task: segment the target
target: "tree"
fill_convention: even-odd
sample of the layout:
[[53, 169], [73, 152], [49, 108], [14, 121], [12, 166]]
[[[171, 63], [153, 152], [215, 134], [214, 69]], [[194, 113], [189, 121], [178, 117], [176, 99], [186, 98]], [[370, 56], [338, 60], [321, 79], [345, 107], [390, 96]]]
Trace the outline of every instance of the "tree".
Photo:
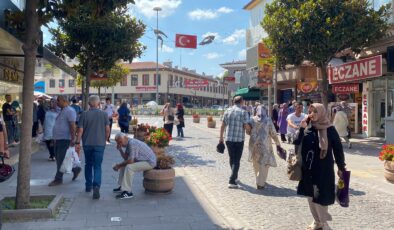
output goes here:
[[120, 65], [115, 65], [115, 66], [111, 68], [107, 75], [108, 75], [108, 78], [104, 80], [96, 80], [92, 81], [91, 86], [94, 88], [98, 88], [98, 93], [100, 96], [100, 91], [101, 87], [110, 87], [114, 86], [125, 78], [129, 72], [129, 70], [124, 68]]
[[377, 12], [372, 8], [367, 0], [306, 0], [299, 1], [287, 0], [274, 0], [271, 4], [267, 4], [265, 10], [266, 14], [261, 24], [268, 36], [264, 41], [272, 51], [276, 58], [280, 68], [284, 68], [286, 64], [300, 65], [304, 59], [310, 61], [321, 69], [322, 79], [321, 87], [323, 104], [327, 107], [328, 86], [328, 82], [326, 69], [329, 62], [338, 52], [348, 49], [356, 53], [358, 53], [384, 35], [388, 27], [388, 21], [390, 13], [390, 5], [382, 6]]
[[[60, 57], [78, 58], [79, 64], [75, 68], [83, 77], [83, 101], [87, 102], [89, 94], [90, 82], [90, 77], [93, 72], [107, 71], [111, 69], [119, 59], [131, 62], [135, 57], [139, 57], [145, 48], [138, 40], [143, 34], [145, 30], [145, 25], [140, 21], [127, 15], [127, 3], [134, 3], [130, 0], [112, 0], [113, 4], [97, 4], [97, 1], [88, 1], [86, 1], [92, 4], [83, 4], [74, 9], [74, 14], [65, 17], [59, 21], [59, 28], [53, 28], [49, 30], [53, 35], [55, 43], [47, 47]], [[101, 2], [107, 3], [107, 1], [102, 0]], [[83, 107], [87, 108], [86, 102]]]

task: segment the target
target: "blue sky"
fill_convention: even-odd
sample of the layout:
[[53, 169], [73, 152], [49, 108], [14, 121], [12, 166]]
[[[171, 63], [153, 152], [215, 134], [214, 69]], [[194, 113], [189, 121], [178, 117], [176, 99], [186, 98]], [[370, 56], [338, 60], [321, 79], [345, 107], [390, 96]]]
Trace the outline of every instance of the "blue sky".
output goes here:
[[[182, 67], [186, 67], [190, 69], [196, 69], [198, 73], [204, 72], [208, 75], [220, 75], [223, 71], [219, 64], [236, 60], [244, 60], [246, 55], [245, 48], [245, 30], [248, 26], [249, 12], [242, 9], [250, 0], [135, 0], [136, 5], [130, 5], [130, 13], [137, 18], [142, 20], [147, 26], [147, 30], [141, 41], [147, 48], [144, 54], [137, 61], [156, 61], [156, 43], [155, 36], [153, 31], [156, 27], [156, 12], [152, 10], [155, 6], [159, 6], [163, 9], [159, 13], [159, 30], [163, 31], [169, 38], [164, 38], [163, 48], [159, 49], [159, 63], [172, 59], [174, 65], [180, 66], [180, 57], [182, 57]], [[187, 49], [175, 48], [175, 33], [184, 34], [197, 35], [198, 39], [198, 44], [207, 34], [213, 34], [217, 37], [213, 43], [203, 46], [198, 46], [197, 49]], [[46, 34], [44, 37], [44, 42], [49, 42], [51, 37]]]

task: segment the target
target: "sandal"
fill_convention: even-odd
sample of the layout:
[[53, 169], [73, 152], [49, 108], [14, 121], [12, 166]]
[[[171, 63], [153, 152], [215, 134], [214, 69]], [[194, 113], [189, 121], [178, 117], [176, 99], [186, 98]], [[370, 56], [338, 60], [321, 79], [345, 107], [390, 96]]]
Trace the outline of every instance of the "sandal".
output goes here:
[[314, 221], [311, 225], [308, 226], [306, 230], [323, 230], [323, 225], [319, 223]]

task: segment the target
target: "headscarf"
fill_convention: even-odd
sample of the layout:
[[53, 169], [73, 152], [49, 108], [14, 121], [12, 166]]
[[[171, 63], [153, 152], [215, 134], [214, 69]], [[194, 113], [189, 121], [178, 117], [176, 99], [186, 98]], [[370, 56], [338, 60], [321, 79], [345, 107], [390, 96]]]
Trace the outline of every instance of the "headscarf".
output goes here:
[[183, 106], [179, 103], [176, 105], [178, 110], [183, 109]]
[[327, 153], [328, 146], [327, 129], [327, 128], [332, 126], [332, 125], [327, 115], [327, 112], [323, 104], [317, 103], [313, 103], [312, 105], [317, 111], [317, 119], [316, 121], [312, 121], [312, 126], [314, 126], [318, 131], [319, 142], [319, 146], [321, 150], [320, 159], [324, 159]]
[[268, 112], [266, 108], [264, 106], [260, 105], [257, 107], [257, 111], [256, 116], [258, 117], [257, 119], [259, 122], [264, 121], [268, 118], [269, 118], [268, 116]]

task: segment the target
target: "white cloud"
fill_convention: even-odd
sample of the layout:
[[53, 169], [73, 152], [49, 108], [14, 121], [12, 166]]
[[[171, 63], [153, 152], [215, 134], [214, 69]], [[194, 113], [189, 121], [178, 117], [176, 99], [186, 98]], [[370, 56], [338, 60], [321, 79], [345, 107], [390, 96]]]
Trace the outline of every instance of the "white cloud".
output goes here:
[[243, 29], [239, 29], [241, 30], [235, 30], [234, 33], [227, 37], [223, 39], [223, 43], [230, 45], [234, 45], [238, 44], [241, 39], [245, 38], [245, 30]]
[[182, 1], [183, 0], [135, 0], [135, 5], [131, 5], [132, 7], [136, 7], [136, 11], [140, 13], [149, 18], [155, 17], [157, 12], [152, 9], [155, 7], [159, 7], [163, 9], [159, 12], [159, 17], [163, 18], [168, 16], [174, 13], [177, 8], [181, 5]]
[[173, 53], [174, 51], [174, 49], [164, 44], [163, 44], [162, 48], [160, 50], [164, 53]]
[[206, 57], [208, 59], [216, 59], [221, 57], [224, 56], [215, 52], [210, 52], [212, 53], [208, 53], [203, 56]]
[[217, 41], [221, 39], [221, 35], [220, 37], [219, 33], [215, 32], [208, 32], [204, 34], [203, 33], [202, 38], [208, 37], [206, 36], [211, 36], [211, 35], [215, 36], [215, 41]]
[[218, 9], [217, 12], [222, 13], [227, 13], [225, 14], [233, 12], [235, 10], [226, 7], [222, 7]]
[[193, 20], [205, 20], [214, 19], [220, 16], [220, 14], [227, 14], [233, 12], [233, 10], [229, 8], [225, 7], [222, 7], [218, 9], [197, 9], [192, 11], [188, 13], [189, 17]]
[[242, 49], [242, 50], [238, 52], [238, 58], [241, 60], [245, 60], [246, 58], [246, 49]]

